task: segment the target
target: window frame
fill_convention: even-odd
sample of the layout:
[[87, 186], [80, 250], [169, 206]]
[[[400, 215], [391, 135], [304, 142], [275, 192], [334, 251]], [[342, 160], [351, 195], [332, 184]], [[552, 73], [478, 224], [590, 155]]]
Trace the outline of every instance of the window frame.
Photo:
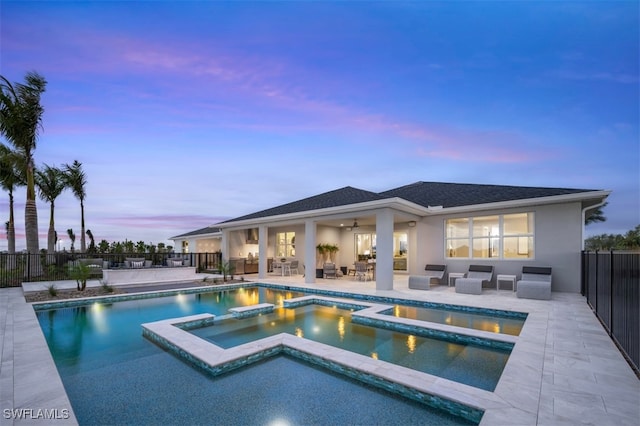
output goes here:
[[[512, 260], [535, 260], [536, 251], [535, 246], [535, 212], [531, 211], [524, 212], [488, 214], [484, 215], [450, 218], [444, 220], [444, 244], [443, 248], [445, 259]], [[527, 232], [511, 232], [505, 235], [505, 217], [524, 215], [527, 221]], [[496, 228], [492, 227], [487, 236], [474, 233], [474, 221], [486, 220], [497, 217], [497, 225], [498, 235], [494, 235]], [[449, 227], [449, 221], [467, 221], [468, 230], [465, 237], [450, 236]], [[505, 244], [505, 239], [517, 239], [515, 256], [506, 256], [505, 249], [511, 244]], [[474, 256], [474, 248], [480, 242], [488, 242], [486, 249], [487, 256]], [[466, 242], [468, 247], [467, 256], [451, 256], [458, 249], [457, 247]], [[518, 255], [527, 255], [522, 257]], [[526, 249], [524, 247], [526, 241]]]
[[[287, 258], [291, 257], [295, 257], [295, 236], [296, 236], [294, 231], [287, 231], [283, 232], [276, 232], [275, 239], [275, 257], [278, 258], [284, 257]], [[280, 242], [280, 235], [284, 235], [284, 243]], [[284, 252], [284, 255], [278, 254]], [[282, 247], [284, 250], [280, 250]]]

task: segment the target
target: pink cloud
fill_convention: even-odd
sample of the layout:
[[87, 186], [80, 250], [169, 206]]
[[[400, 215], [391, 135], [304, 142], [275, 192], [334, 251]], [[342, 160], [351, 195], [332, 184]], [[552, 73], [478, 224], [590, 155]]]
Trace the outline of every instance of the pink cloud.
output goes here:
[[[266, 108], [285, 110], [296, 116], [304, 115], [307, 129], [326, 131], [339, 130], [371, 135], [376, 138], [382, 136], [394, 141], [394, 145], [402, 144], [411, 155], [459, 160], [482, 161], [497, 163], [518, 163], [542, 158], [541, 151], [528, 148], [537, 145], [514, 131], [459, 129], [449, 126], [436, 126], [393, 117], [380, 113], [364, 111], [359, 107], [318, 99], [319, 88], [323, 81], [315, 81], [311, 88], [295, 82], [300, 71], [289, 64], [261, 57], [232, 53], [214, 45], [181, 44], [179, 40], [168, 44], [162, 41], [150, 41], [143, 38], [85, 30], [80, 34], [63, 33], [58, 35], [69, 53], [62, 61], [58, 61], [60, 71], [84, 74], [91, 73], [147, 77], [164, 74], [177, 75], [178, 83], [166, 89], [187, 98], [189, 90], [197, 91], [197, 99], [208, 99], [207, 93], [227, 92], [236, 100], [245, 97], [255, 103], [267, 102]], [[55, 127], [49, 130], [56, 134], [103, 132], [113, 130], [96, 126], [79, 127], [75, 125]], [[266, 126], [291, 132], [292, 118], [287, 115], [271, 113], [278, 118]], [[76, 105], [57, 112], [91, 112], [92, 107]], [[185, 80], [203, 80], [190, 88], [179, 82]], [[139, 90], [129, 96], [147, 97], [156, 95]], [[239, 127], [265, 128], [261, 123], [247, 125], [243, 122]], [[198, 108], [218, 108], [209, 102]], [[180, 127], [189, 126], [182, 121]]]
[[210, 226], [221, 221], [229, 219], [228, 217], [214, 217], [199, 215], [156, 215], [154, 216], [122, 216], [103, 219], [104, 225], [112, 225], [125, 227], [129, 227], [153, 229], [160, 227], [166, 227], [175, 230], [177, 224], [184, 224], [184, 228], [195, 229]]

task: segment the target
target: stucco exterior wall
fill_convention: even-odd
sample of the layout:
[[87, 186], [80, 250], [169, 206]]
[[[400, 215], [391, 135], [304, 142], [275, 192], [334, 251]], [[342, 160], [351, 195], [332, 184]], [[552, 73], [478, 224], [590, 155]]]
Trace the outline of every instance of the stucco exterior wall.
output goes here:
[[[420, 273], [425, 263], [447, 264], [447, 272], [466, 272], [471, 264], [494, 265], [494, 279], [491, 286], [495, 288], [495, 275], [500, 274], [511, 274], [520, 277], [523, 266], [552, 266], [552, 290], [560, 292], [580, 292], [580, 258], [582, 235], [582, 216], [580, 203], [566, 203], [530, 207], [526, 209], [517, 209], [494, 211], [485, 211], [473, 214], [441, 215], [428, 217], [419, 222], [417, 227], [418, 249], [416, 250], [418, 271], [412, 273]], [[518, 213], [521, 212], [535, 212], [535, 228], [534, 257], [530, 259], [465, 259], [445, 258], [444, 242], [445, 234], [444, 220], [451, 218], [498, 214]]]
[[189, 243], [190, 252], [201, 253], [212, 253], [216, 252], [221, 249], [221, 238], [207, 238], [203, 239], [193, 240], [193, 246], [191, 240]]

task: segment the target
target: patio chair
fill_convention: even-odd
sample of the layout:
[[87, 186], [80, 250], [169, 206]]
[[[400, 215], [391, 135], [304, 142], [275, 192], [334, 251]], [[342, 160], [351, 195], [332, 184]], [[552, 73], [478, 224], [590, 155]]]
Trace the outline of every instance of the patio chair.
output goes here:
[[523, 298], [545, 300], [551, 300], [552, 267], [537, 267], [523, 266], [521, 280], [517, 282], [516, 289], [517, 298]]
[[299, 273], [298, 268], [299, 262], [298, 260], [294, 260], [292, 261], [291, 262], [289, 266], [288, 264], [288, 269], [289, 275], [293, 275], [292, 274], [294, 270], [297, 276]]
[[370, 278], [369, 273], [369, 267], [367, 263], [368, 262], [364, 262], [358, 261], [360, 262], [355, 262], [355, 274], [357, 280], [362, 280], [366, 282]]
[[434, 265], [428, 264], [425, 266], [426, 276], [410, 276], [409, 279], [408, 286], [410, 289], [429, 290], [430, 286], [434, 284], [440, 284], [444, 276], [446, 269], [446, 265]]
[[491, 282], [493, 275], [493, 266], [485, 265], [470, 265], [466, 277], [455, 279], [455, 289], [456, 293], [473, 294], [482, 294], [482, 286], [484, 282]]
[[326, 278], [330, 278], [337, 279], [336, 265], [333, 263], [324, 263], [323, 268], [323, 277]]

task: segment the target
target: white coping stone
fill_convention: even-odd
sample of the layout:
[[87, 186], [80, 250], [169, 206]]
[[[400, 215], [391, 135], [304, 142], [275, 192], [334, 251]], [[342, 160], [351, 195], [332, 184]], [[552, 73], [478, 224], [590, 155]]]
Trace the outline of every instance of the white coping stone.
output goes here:
[[236, 313], [242, 313], [249, 312], [255, 310], [261, 310], [266, 309], [270, 307], [273, 308], [274, 306], [273, 304], [267, 303], [262, 303], [260, 304], [250, 305], [248, 306], [236, 307], [228, 309], [229, 312]]

